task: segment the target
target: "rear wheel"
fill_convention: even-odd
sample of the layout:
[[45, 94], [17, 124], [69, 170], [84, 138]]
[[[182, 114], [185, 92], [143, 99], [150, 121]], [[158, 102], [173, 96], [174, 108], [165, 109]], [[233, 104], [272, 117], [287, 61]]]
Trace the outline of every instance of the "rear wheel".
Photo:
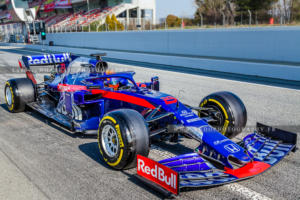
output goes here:
[[211, 119], [209, 124], [215, 128], [228, 138], [232, 138], [241, 133], [246, 125], [247, 121], [247, 112], [245, 107], [243, 103], [239, 97], [234, 94], [230, 92], [217, 92], [209, 95], [203, 99], [200, 103], [200, 107], [208, 109], [199, 112], [199, 116], [202, 118], [207, 118]]
[[144, 119], [141, 114], [134, 110], [126, 109], [122, 109], [113, 111], [106, 114], [101, 121], [99, 126], [98, 137], [98, 143], [100, 152], [105, 162], [110, 166], [115, 169], [119, 169], [131, 168], [136, 166], [136, 158], [137, 154], [148, 156], [149, 152], [149, 135], [147, 126]]
[[34, 102], [35, 98], [35, 91], [34, 86], [31, 80], [26, 78], [21, 78], [17, 79], [13, 79], [9, 80], [6, 82], [4, 92], [5, 96], [6, 104], [10, 112], [23, 112], [25, 109], [27, 103], [29, 103]]

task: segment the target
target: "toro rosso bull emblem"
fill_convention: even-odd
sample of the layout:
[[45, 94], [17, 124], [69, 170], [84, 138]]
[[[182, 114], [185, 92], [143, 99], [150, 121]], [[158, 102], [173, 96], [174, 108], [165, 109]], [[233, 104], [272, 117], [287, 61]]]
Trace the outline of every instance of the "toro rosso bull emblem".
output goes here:
[[27, 56], [28, 60], [28, 64], [31, 65], [47, 64], [58, 63], [62, 63], [68, 61], [70, 62], [71, 60], [70, 54], [68, 53], [64, 53], [62, 54], [47, 54], [40, 56]]

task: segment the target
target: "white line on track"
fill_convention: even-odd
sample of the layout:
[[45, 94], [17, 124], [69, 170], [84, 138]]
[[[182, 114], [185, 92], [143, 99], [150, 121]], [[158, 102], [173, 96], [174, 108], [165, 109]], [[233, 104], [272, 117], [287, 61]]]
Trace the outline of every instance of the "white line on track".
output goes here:
[[252, 200], [270, 200], [272, 199], [268, 197], [253, 190], [237, 183], [231, 183], [233, 184], [224, 185], [223, 187], [230, 190], [235, 193], [239, 194], [239, 196], [242, 196], [247, 199]]

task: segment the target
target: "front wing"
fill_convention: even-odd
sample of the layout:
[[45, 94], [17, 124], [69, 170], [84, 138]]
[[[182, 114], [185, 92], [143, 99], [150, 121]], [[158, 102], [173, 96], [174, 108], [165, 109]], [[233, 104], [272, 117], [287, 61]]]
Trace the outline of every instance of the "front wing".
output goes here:
[[[205, 158], [197, 153], [186, 154], [162, 160], [158, 162], [158, 165], [162, 165], [171, 171], [167, 173], [177, 174], [178, 184], [176, 184], [178, 190], [177, 195], [181, 188], [194, 187], [194, 188], [201, 187], [210, 187], [247, 179], [255, 176], [261, 174], [275, 165], [291, 152], [296, 150], [297, 134], [285, 131], [260, 124], [257, 124], [257, 132], [251, 134], [245, 137], [239, 144], [247, 151], [248, 155], [252, 158], [252, 162], [247, 163], [241, 167], [233, 169], [216, 167], [217, 165], [209, 160], [209, 158]], [[155, 189], [159, 186], [163, 186], [163, 194], [168, 195], [173, 193], [174, 189], [169, 190], [168, 185], [166, 185], [168, 178], [163, 182], [159, 181], [149, 182], [148, 175], [140, 171], [139, 160], [138, 158], [138, 173], [137, 177]], [[162, 173], [167, 174], [164, 170]], [[157, 177], [160, 177], [160, 173]]]

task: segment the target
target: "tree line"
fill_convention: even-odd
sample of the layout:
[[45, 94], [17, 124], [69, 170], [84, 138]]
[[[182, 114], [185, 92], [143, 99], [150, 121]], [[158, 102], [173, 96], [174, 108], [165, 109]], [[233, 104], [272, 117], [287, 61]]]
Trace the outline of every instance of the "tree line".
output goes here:
[[244, 24], [252, 23], [250, 24], [261, 23], [268, 23], [271, 17], [278, 23], [289, 23], [297, 21], [300, 21], [300, 0], [195, 0], [195, 2], [198, 8], [197, 8], [194, 19], [196, 23], [213, 24]]

